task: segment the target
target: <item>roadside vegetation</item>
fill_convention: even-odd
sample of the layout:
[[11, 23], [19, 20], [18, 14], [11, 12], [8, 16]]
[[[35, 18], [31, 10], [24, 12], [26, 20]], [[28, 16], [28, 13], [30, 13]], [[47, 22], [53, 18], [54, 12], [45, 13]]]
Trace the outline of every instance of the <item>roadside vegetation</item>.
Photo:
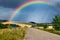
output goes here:
[[25, 30], [25, 28], [21, 28], [17, 27], [19, 28], [15, 28], [7, 29], [9, 28], [4, 29], [0, 29], [0, 40], [23, 40], [25, 33], [26, 28]]
[[60, 35], [60, 30], [56, 30], [50, 29], [44, 29], [36, 27], [37, 29], [46, 31], [52, 33], [59, 35]]
[[14, 25], [5, 24], [7, 25], [2, 24], [2, 22], [0, 22], [0, 40], [23, 40], [25, 33], [26, 27], [23, 28], [19, 26], [14, 24]]

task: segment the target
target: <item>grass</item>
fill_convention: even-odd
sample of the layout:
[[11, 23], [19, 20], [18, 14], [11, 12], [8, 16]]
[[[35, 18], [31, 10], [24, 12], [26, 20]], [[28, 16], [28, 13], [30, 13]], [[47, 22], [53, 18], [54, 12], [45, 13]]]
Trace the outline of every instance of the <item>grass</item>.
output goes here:
[[56, 30], [50, 29], [45, 29], [37, 28], [37, 29], [46, 31], [52, 33], [60, 35], [60, 30]]
[[44, 30], [55, 34], [56, 34], [60, 35], [60, 31], [58, 30], [46, 29]]
[[23, 40], [25, 33], [26, 28], [22, 28], [18, 27], [16, 28], [9, 28], [11, 29], [8, 28], [4, 29], [0, 29], [0, 40]]

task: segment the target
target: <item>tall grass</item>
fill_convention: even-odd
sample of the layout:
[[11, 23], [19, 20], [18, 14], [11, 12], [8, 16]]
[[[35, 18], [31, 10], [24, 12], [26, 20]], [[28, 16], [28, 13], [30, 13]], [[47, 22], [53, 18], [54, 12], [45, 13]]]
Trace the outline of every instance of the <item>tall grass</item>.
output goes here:
[[16, 28], [10, 28], [12, 29], [8, 28], [4, 29], [0, 29], [0, 40], [23, 40], [25, 33], [26, 28], [22, 28], [18, 27]]

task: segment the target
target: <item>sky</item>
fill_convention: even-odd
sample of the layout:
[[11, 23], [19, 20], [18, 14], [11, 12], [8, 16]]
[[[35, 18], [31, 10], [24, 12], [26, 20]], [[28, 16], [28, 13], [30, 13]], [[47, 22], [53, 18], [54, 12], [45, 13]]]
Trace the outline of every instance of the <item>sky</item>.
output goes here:
[[[0, 19], [7, 20], [9, 20], [11, 15], [15, 8], [16, 8], [20, 5], [25, 2], [34, 1], [46, 1], [54, 5], [56, 8], [53, 7], [49, 5], [45, 4], [37, 4], [36, 6], [36, 4], [28, 6], [21, 10], [21, 14], [19, 11], [18, 13], [13, 19], [13, 21], [22, 22], [30, 22], [31, 21], [39, 23], [51, 22], [54, 15], [58, 13], [59, 15], [60, 11], [59, 13], [60, 7], [60, 0], [0, 0]], [[31, 8], [32, 8], [32, 9], [31, 10]], [[58, 9], [57, 10], [57, 8], [58, 8]], [[48, 9], [48, 10], [47, 11], [47, 9]]]

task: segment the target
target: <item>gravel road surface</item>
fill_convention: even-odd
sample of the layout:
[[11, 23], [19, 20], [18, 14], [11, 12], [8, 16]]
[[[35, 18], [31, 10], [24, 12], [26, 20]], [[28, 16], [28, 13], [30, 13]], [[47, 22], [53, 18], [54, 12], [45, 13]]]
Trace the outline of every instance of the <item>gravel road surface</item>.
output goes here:
[[26, 33], [24, 39], [25, 40], [60, 40], [60, 35], [58, 35], [51, 33], [44, 31], [32, 28], [27, 28]]

